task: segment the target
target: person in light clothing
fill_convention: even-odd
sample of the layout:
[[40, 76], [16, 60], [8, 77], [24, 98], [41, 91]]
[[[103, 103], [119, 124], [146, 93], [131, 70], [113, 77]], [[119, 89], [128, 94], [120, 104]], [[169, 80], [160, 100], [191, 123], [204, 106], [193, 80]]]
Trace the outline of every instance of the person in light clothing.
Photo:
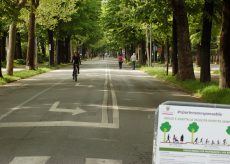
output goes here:
[[132, 69], [135, 70], [136, 64], [136, 59], [137, 61], [136, 54], [134, 52], [133, 55], [132, 54], [130, 61], [131, 59], [132, 65]]

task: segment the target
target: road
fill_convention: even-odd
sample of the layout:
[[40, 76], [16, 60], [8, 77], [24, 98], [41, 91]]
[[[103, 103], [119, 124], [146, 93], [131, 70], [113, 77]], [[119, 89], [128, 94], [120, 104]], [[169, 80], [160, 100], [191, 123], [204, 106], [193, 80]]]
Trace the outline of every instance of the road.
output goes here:
[[138, 70], [131, 70], [130, 66], [124, 65], [123, 69], [118, 69], [118, 63], [113, 59], [107, 57], [104, 61], [96, 59], [83, 62], [81, 66], [78, 82], [73, 81], [71, 75], [71, 67], [64, 68], [30, 78], [22, 80], [0, 87], [0, 164], [109, 164], [151, 164], [152, 158], [153, 133], [154, 119], [154, 112], [160, 103], [171, 100], [180, 101], [200, 101], [166, 83], [158, 80]]

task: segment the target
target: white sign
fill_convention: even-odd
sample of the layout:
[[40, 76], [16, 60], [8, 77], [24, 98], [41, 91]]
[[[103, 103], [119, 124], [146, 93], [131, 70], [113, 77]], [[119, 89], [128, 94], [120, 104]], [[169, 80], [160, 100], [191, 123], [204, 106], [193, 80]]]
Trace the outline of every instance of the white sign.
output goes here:
[[180, 163], [193, 164], [217, 164], [230, 163], [230, 109], [218, 108], [205, 107], [193, 106], [186, 106], [170, 105], [164, 104], [159, 106], [159, 117], [158, 124], [156, 145], [155, 154], [155, 164], [176, 164]]

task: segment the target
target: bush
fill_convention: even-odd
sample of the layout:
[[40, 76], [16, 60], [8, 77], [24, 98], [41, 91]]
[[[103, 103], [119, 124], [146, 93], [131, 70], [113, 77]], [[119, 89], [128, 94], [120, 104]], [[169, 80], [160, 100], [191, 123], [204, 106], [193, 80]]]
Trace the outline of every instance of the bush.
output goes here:
[[14, 60], [14, 63], [20, 65], [25, 65], [26, 64], [26, 60], [24, 59], [18, 59]]

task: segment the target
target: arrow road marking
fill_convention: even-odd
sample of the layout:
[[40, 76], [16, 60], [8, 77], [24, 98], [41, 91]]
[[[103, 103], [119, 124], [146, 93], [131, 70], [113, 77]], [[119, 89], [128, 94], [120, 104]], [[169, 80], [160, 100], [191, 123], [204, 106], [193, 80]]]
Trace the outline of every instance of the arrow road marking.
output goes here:
[[84, 87], [93, 88], [95, 86], [91, 85], [80, 85], [80, 83], [76, 83], [75, 86], [78, 87]]
[[75, 110], [71, 109], [66, 109], [58, 108], [58, 105], [61, 103], [58, 101], [54, 103], [49, 110], [49, 111], [56, 112], [61, 112], [72, 113], [72, 115], [76, 115], [79, 114], [84, 113], [87, 111], [80, 109], [82, 108], [77, 107]]

